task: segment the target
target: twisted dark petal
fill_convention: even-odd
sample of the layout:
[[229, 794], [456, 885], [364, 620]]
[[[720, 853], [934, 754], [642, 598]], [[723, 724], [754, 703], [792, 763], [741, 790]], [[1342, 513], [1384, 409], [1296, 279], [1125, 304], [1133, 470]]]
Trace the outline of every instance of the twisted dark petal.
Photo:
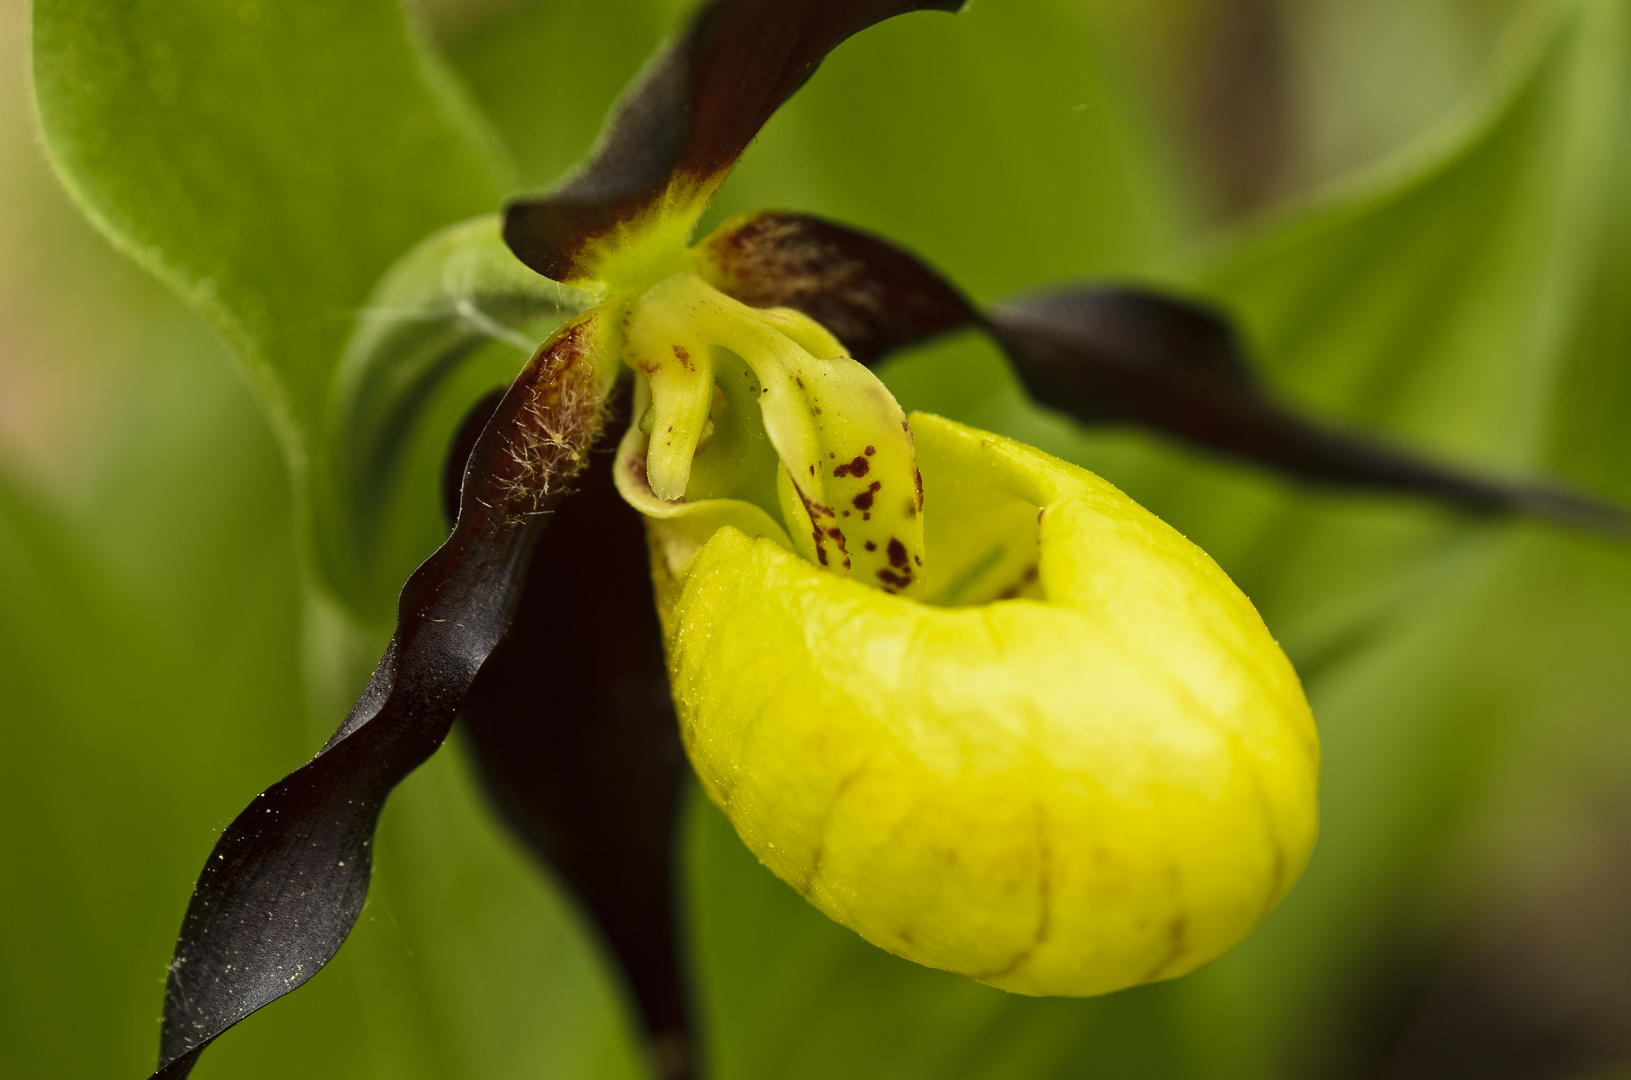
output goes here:
[[653, 60], [614, 110], [595, 150], [580, 170], [547, 196], [510, 203], [505, 212], [504, 237], [517, 256], [535, 271], [562, 282], [594, 278], [595, 244], [626, 226], [664, 211], [664, 203], [700, 206], [776, 109], [810, 77], [826, 54], [851, 35], [891, 17], [919, 9], [960, 10], [964, 0], [714, 0], [698, 10], [684, 32]]
[[[644, 528], [639, 515], [620, 498], [612, 484], [610, 446], [595, 456], [573, 500], [557, 512], [539, 545], [509, 633], [484, 665], [465, 701], [461, 717], [487, 792], [510, 827], [570, 887], [618, 959], [645, 1025], [658, 1077], [674, 1080], [696, 1075], [696, 1051], [673, 900], [678, 814], [686, 764], [669, 691], [659, 622], [652, 597]], [[614, 412], [605, 430], [615, 433], [627, 425], [628, 416]], [[449, 461], [462, 460], [467, 444], [455, 446]]]
[[855, 358], [869, 364], [893, 351], [978, 322], [979, 316], [960, 292], [915, 256], [882, 239], [814, 217], [784, 212], [767, 212], [728, 222], [699, 246], [705, 268], [718, 288], [742, 302], [758, 307], [790, 307], [809, 315], [839, 338]]
[[767, 212], [730, 221], [699, 245], [702, 270], [719, 289], [754, 307], [794, 307], [827, 326], [859, 360], [871, 364], [893, 351], [975, 324], [998, 340], [1033, 399], [1085, 422], [1139, 425], [1309, 482], [1426, 496], [1480, 513], [1525, 513], [1631, 540], [1631, 512], [1559, 485], [1491, 478], [1444, 466], [1304, 416], [1278, 400], [1258, 382], [1232, 325], [1220, 312], [1173, 297], [1130, 288], [1074, 288], [1033, 296], [982, 314], [951, 284], [912, 254], [876, 237], [802, 214]]
[[471, 454], [457, 523], [448, 541], [410, 577], [399, 599], [397, 631], [361, 698], [317, 757], [256, 798], [225, 830], [203, 868], [185, 917], [167, 984], [157, 1079], [184, 1078], [208, 1043], [253, 1011], [301, 985], [331, 960], [349, 933], [365, 899], [371, 868], [371, 840], [383, 801], [393, 787], [440, 746], [477, 671], [506, 631], [548, 509], [563, 495], [600, 426], [600, 403], [590, 360], [595, 338], [592, 325], [581, 319], [565, 326], [544, 345], [502, 400]]
[[1238, 338], [1226, 317], [1210, 309], [1161, 295], [1129, 289], [1075, 288], [1024, 299], [987, 314], [988, 328], [1006, 351], [1024, 385], [1037, 401], [1087, 422], [1129, 423], [1147, 427], [1303, 480], [1346, 487], [1422, 495], [1479, 512], [1530, 514], [1623, 538], [1631, 538], [1631, 513], [1558, 485], [1490, 478], [1439, 465], [1308, 418], [1274, 399], [1254, 378]]

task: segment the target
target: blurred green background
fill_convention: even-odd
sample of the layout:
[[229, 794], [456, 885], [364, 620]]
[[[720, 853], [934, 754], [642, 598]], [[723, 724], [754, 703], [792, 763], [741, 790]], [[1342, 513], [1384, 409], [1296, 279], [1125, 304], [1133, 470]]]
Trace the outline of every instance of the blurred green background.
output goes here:
[[[893, 361], [885, 376], [904, 402], [1019, 437], [1098, 470], [1208, 549], [1254, 600], [1303, 673], [1325, 741], [1322, 835], [1306, 877], [1242, 948], [1189, 978], [1090, 1001], [1022, 999], [888, 957], [826, 920], [756, 864], [700, 799], [687, 822], [686, 894], [708, 1050], [716, 1078], [1591, 1078], [1631, 1074], [1631, 551], [1528, 523], [1474, 523], [1419, 503], [1309, 491], [1127, 431], [1085, 431], [1026, 402], [992, 349], [962, 338]], [[906, 16], [847, 43], [766, 130], [703, 223], [756, 206], [811, 210], [885, 233], [917, 249], [984, 301], [1060, 280], [1152, 281], [1222, 302], [1241, 319], [1272, 383], [1309, 410], [1490, 471], [1552, 474], [1631, 503], [1631, 4], [1624, 0], [977, 0], [964, 16]], [[333, 614], [303, 576], [294, 498], [278, 437], [257, 402], [253, 326], [232, 354], [201, 317], [95, 233], [51, 176], [30, 101], [28, 4], [0, 0], [0, 715], [0, 1074], [20, 1077], [139, 1076], [152, 1066], [166, 963], [195, 874], [216, 834], [254, 794], [320, 746], [361, 676], [329, 656]], [[326, 973], [222, 1039], [197, 1077], [604, 1078], [641, 1076], [618, 985], [575, 910], [486, 813], [455, 741], [392, 798], [381, 829], [375, 886], [356, 933]], [[489, 175], [426, 198], [368, 235], [386, 263], [425, 229], [555, 178], [587, 148], [611, 99], [688, 5], [660, 0], [426, 0], [413, 13]], [[280, 213], [361, 193], [387, 207], [393, 162], [253, 173], [244, 217], [278, 238]], [[284, 278], [351, 297], [382, 269], [319, 230], [282, 251]], [[171, 48], [159, 4], [86, 4], [88, 32], [108, 51]], [[315, 309], [288, 355], [322, 370], [361, 296]], [[169, 154], [133, 103], [85, 155]], [[172, 0], [180, 8], [302, 31], [273, 5]], [[206, 205], [195, 227], [206, 248], [236, 226]], [[183, 286], [209, 311], [215, 280]], [[230, 123], [239, 102], [198, 98]]]

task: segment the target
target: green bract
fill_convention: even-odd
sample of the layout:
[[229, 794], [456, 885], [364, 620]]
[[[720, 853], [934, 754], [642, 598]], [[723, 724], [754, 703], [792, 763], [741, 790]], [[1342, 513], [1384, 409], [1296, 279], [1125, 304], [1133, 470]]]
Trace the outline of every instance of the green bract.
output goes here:
[[1296, 675], [1249, 602], [1202, 551], [1098, 477], [1033, 449], [923, 413], [910, 417], [924, 477], [927, 579], [924, 601], [894, 596], [822, 570], [787, 550], [777, 533], [724, 525], [685, 561], [658, 524], [654, 570], [683, 738], [704, 786], [757, 856], [831, 917], [902, 957], [1027, 994], [1093, 995], [1190, 971], [1235, 945], [1287, 890], [1304, 866], [1316, 833], [1317, 734]]

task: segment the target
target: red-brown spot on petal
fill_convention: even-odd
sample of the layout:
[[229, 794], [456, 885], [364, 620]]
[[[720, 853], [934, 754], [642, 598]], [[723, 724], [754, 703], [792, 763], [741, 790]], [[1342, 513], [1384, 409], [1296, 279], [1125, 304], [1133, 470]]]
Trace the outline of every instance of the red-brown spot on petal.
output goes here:
[[909, 570], [910, 562], [907, 550], [903, 543], [898, 538], [891, 538], [888, 544], [887, 553], [891, 564], [897, 568]]
[[858, 477], [866, 476], [870, 469], [869, 463], [861, 456], [857, 456], [852, 461], [835, 466], [834, 476], [840, 478], [852, 475]]

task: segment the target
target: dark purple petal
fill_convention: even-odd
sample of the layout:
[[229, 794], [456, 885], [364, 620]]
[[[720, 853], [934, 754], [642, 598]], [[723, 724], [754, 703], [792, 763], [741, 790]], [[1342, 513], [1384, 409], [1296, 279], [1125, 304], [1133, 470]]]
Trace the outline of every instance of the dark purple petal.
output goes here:
[[1489, 478], [1427, 461], [1363, 436], [1320, 423], [1278, 401], [1256, 381], [1234, 329], [1224, 316], [1208, 308], [1148, 292], [1114, 288], [1075, 288], [1024, 299], [987, 315], [988, 324], [1035, 401], [1090, 423], [1128, 423], [1147, 427], [1303, 480], [1346, 487], [1422, 495], [1480, 512], [1526, 513], [1624, 538], [1631, 538], [1631, 513], [1555, 484]]
[[[612, 482], [611, 446], [595, 456], [573, 499], [559, 510], [539, 545], [508, 635], [486, 662], [465, 700], [461, 716], [484, 785], [502, 817], [540, 860], [562, 878], [592, 918], [619, 962], [646, 1029], [653, 1064], [661, 1080], [677, 1080], [697, 1074], [696, 1042], [683, 967], [674, 890], [678, 819], [684, 778], [688, 772], [668, 684], [660, 627], [652, 595], [644, 527], [640, 515], [621, 499]], [[629, 421], [625, 412], [610, 417], [606, 430], [617, 433]], [[457, 444], [449, 460], [464, 459]]]
[[781, 212], [766, 212], [729, 221], [699, 246], [704, 272], [715, 286], [744, 303], [757, 307], [790, 307], [809, 315], [840, 339], [855, 358], [868, 364], [895, 350], [978, 322], [978, 315], [961, 293], [915, 256], [879, 238], [810, 216]]
[[773, 112], [810, 77], [824, 57], [847, 37], [895, 15], [926, 9], [959, 11], [963, 0], [715, 0], [698, 10], [683, 34], [655, 58], [611, 115], [601, 141], [583, 167], [547, 196], [512, 202], [505, 211], [504, 238], [521, 261], [545, 276], [561, 281], [592, 280], [608, 245], [617, 246], [623, 229], [636, 233], [673, 207], [694, 217]]
[[348, 935], [365, 899], [371, 870], [371, 841], [381, 806], [393, 787], [439, 748], [476, 673], [507, 629], [546, 515], [582, 467], [601, 424], [600, 392], [594, 371], [595, 325], [586, 316], [567, 324], [547, 341], [508, 391], [478, 440], [465, 475], [458, 519], [450, 538], [408, 579], [399, 599], [396, 633], [359, 701], [317, 757], [256, 798], [226, 829], [207, 860], [188, 908], [169, 971], [157, 1078], [184, 1078], [206, 1046], [234, 1023], [305, 982], [332, 958]]

